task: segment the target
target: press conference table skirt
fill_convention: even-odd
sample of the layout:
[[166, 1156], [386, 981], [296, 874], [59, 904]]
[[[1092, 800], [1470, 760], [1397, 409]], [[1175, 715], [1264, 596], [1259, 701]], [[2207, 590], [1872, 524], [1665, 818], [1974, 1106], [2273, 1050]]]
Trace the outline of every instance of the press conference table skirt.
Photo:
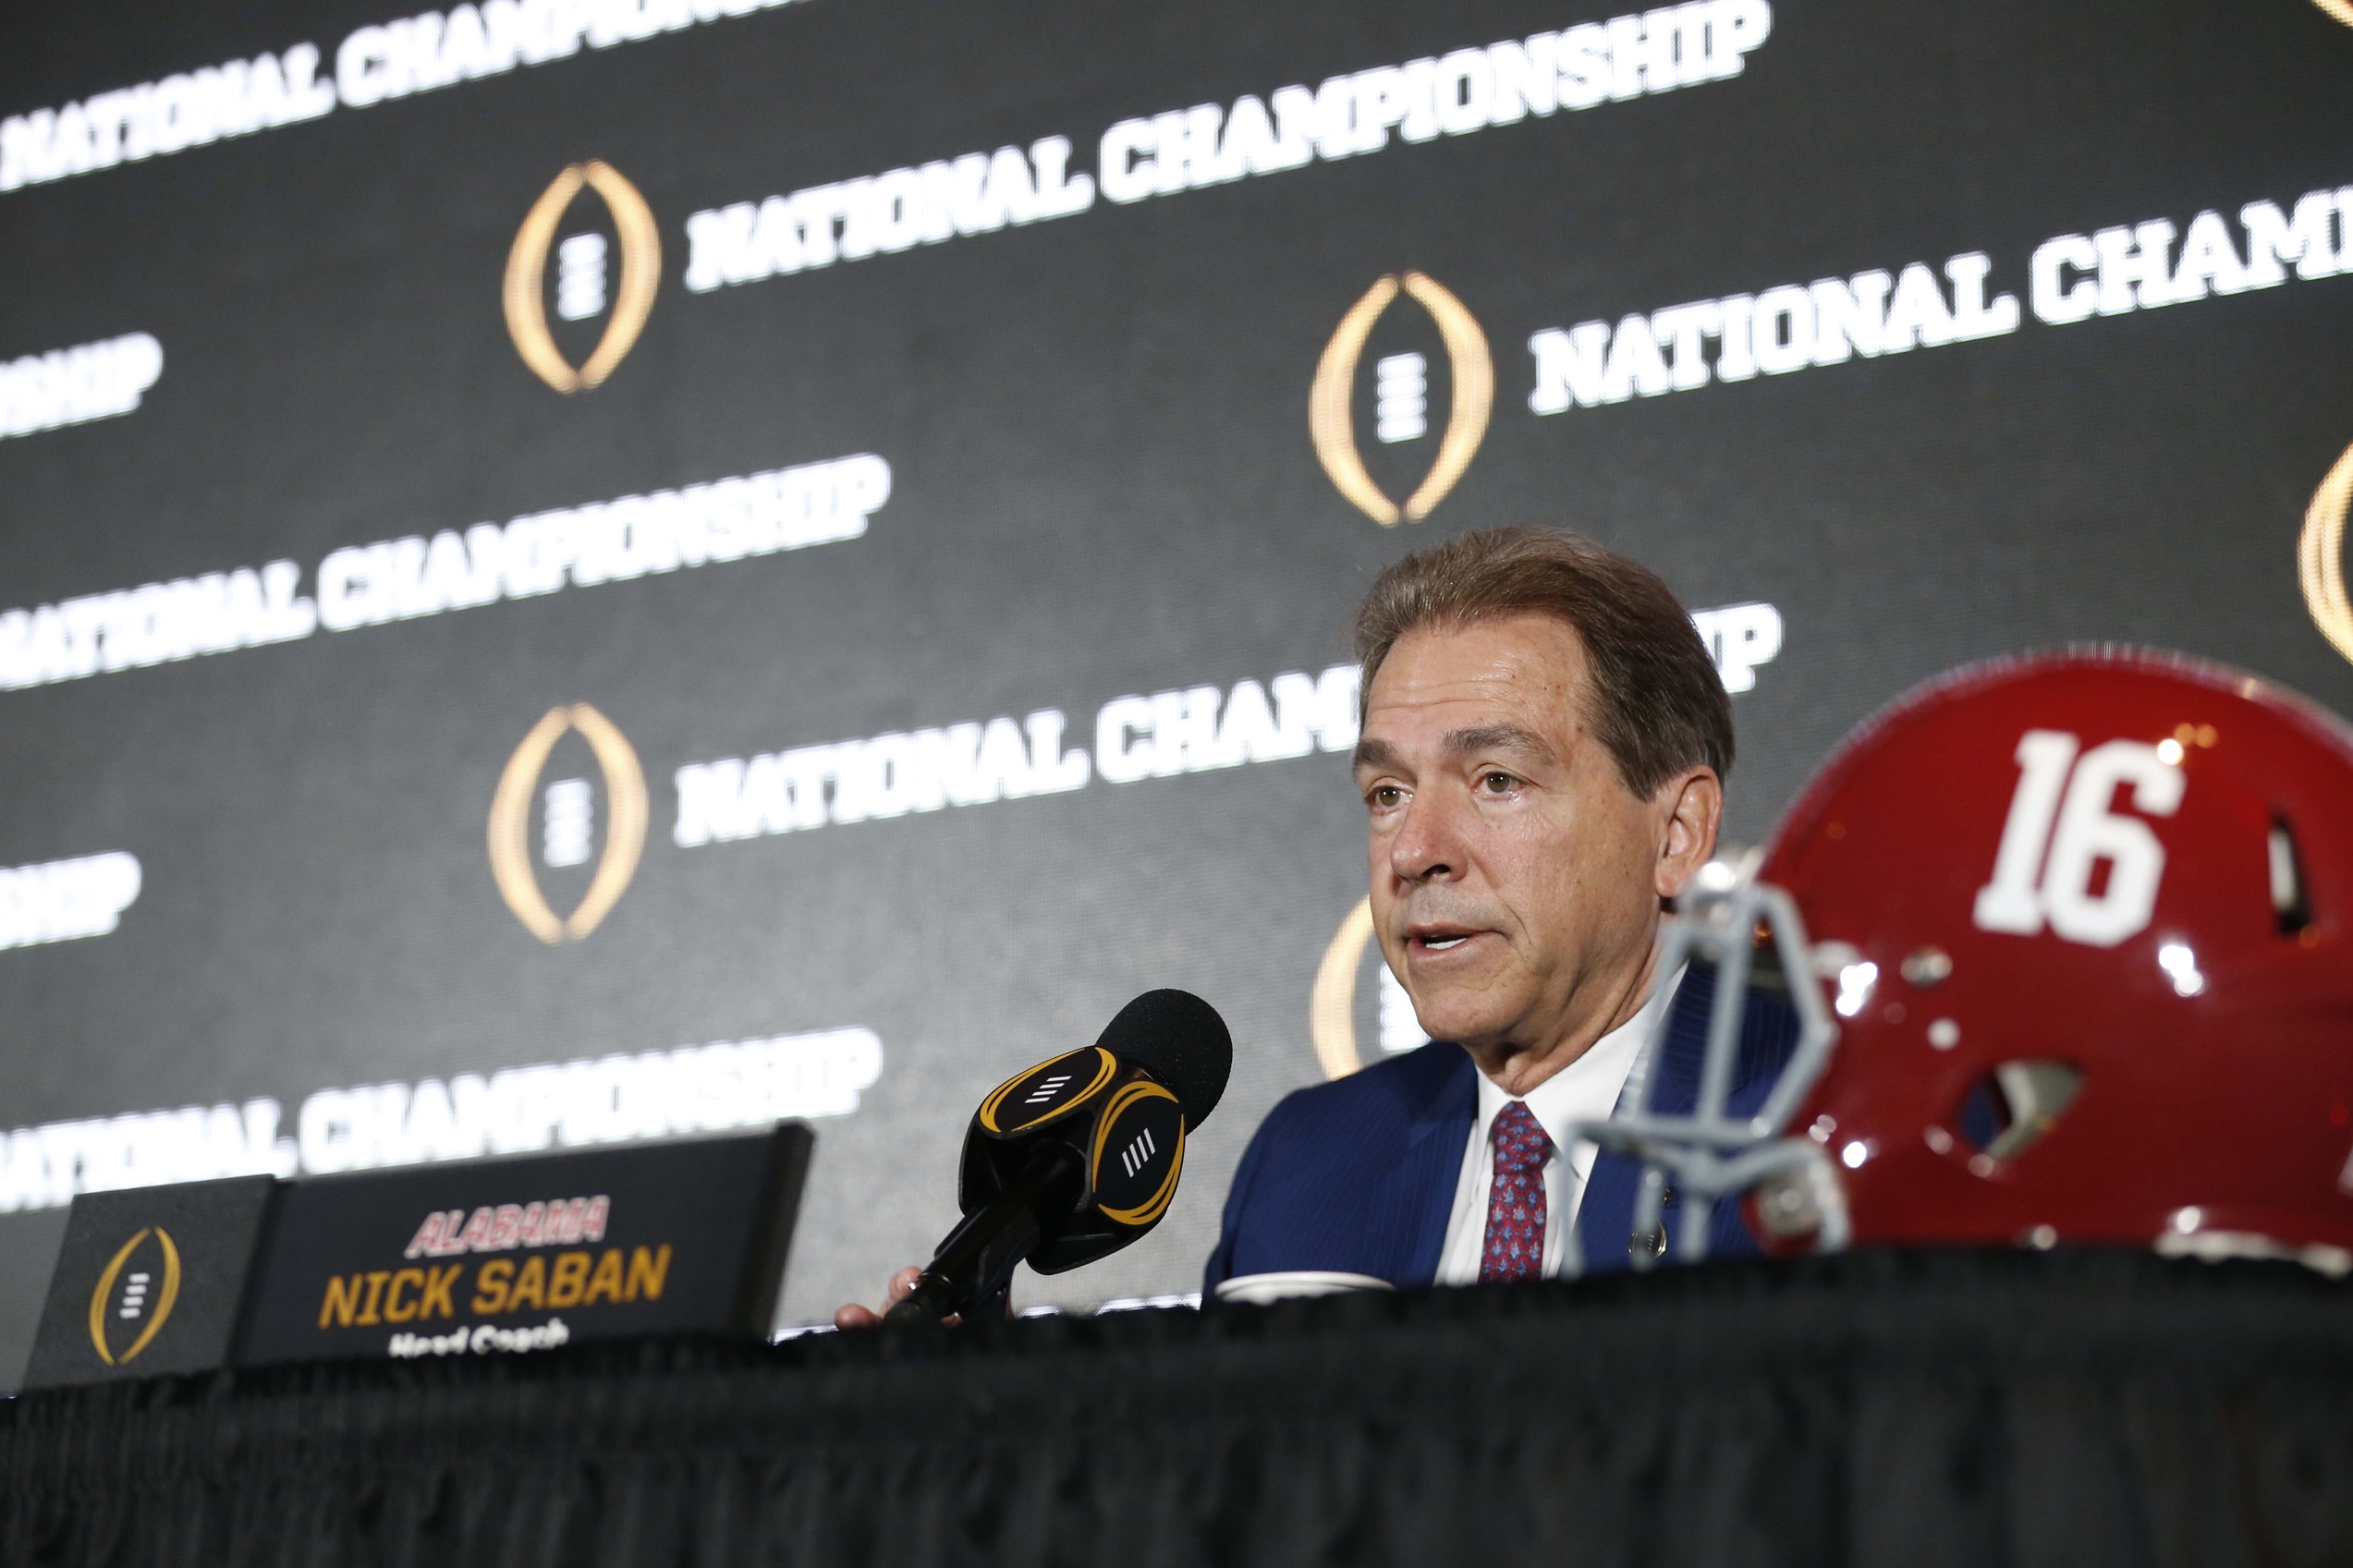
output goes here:
[[0, 1405], [0, 1564], [699, 1564], [1193, 1563], [2035, 1564], [2353, 1562], [2353, 1291], [2282, 1264], [2213, 1265], [2064, 1250], [2054, 1254], [1871, 1254], [1792, 1266], [1740, 1264], [1590, 1282], [803, 1338], [774, 1348], [676, 1342], [611, 1344], [470, 1363], [326, 1365], [32, 1395]]

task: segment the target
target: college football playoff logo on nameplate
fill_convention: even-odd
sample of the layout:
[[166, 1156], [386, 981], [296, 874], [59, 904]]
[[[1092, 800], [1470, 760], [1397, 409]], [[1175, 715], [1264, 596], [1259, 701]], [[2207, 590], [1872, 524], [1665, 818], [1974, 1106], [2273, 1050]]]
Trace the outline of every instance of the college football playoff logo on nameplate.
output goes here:
[[141, 1227], [115, 1253], [94, 1286], [89, 1305], [89, 1329], [95, 1353], [107, 1367], [128, 1365], [146, 1350], [169, 1319], [176, 1305], [181, 1282], [181, 1261], [178, 1249], [168, 1231], [160, 1226]]
[[280, 1185], [268, 1174], [81, 1193], [74, 1198], [23, 1378], [27, 1389], [199, 1372], [227, 1365], [251, 1261]]
[[[502, 294], [506, 319], [516, 347], [526, 364], [554, 389], [565, 395], [599, 386], [631, 350], [649, 316], [661, 277], [661, 247], [656, 221], [637, 188], [609, 164], [594, 160], [567, 167], [536, 201], [513, 240]], [[564, 357], [548, 318], [545, 279], [551, 256], [556, 261], [555, 314], [564, 322], [606, 318], [602, 337], [577, 369]], [[557, 231], [584, 188], [599, 196], [609, 215], [616, 245], [592, 228], [557, 240]], [[608, 286], [608, 252], [618, 250], [617, 283]]]
[[[1463, 476], [1484, 437], [1492, 407], [1495, 374], [1489, 345], [1475, 318], [1455, 295], [1425, 273], [1411, 272], [1380, 277], [1344, 316], [1322, 355], [1311, 390], [1310, 435], [1318, 457], [1340, 493], [1384, 528], [1429, 516]], [[1419, 303], [1435, 326], [1450, 372], [1449, 411], [1430, 466], [1400, 504], [1372, 476], [1358, 435], [1354, 407], [1359, 367], [1376, 327], [1401, 296]], [[1376, 359], [1374, 435], [1381, 445], [1408, 445], [1428, 436], [1430, 355], [1402, 350]]]
[[[510, 910], [532, 934], [550, 945], [584, 939], [607, 917], [631, 881], [640, 857], [648, 826], [649, 798], [641, 766], [627, 737], [597, 709], [583, 703], [551, 709], [528, 734], [506, 763], [494, 794], [488, 824], [488, 853], [494, 881]], [[584, 740], [604, 784], [603, 846], [585, 891], [570, 915], [559, 918], [550, 905], [534, 864], [530, 831], [535, 814], [541, 815], [543, 858], [548, 868], [565, 869], [588, 865], [595, 834], [595, 795], [588, 779], [565, 777], [549, 783], [541, 801], [540, 782], [559, 743], [575, 732]]]

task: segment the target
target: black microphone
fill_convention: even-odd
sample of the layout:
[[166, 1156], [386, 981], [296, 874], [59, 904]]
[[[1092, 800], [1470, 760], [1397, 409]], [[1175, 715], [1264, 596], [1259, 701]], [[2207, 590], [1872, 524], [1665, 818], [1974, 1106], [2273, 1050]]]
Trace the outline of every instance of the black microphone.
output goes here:
[[1140, 996], [1121, 1010], [1092, 1046], [1056, 1056], [1008, 1079], [982, 1100], [968, 1130], [959, 1166], [958, 1200], [964, 1218], [944, 1239], [910, 1294], [887, 1310], [885, 1322], [928, 1322], [993, 1305], [1005, 1295], [1017, 1264], [1025, 1259], [1040, 1273], [1060, 1273], [1104, 1257], [1147, 1234], [1164, 1215], [1177, 1188], [1187, 1132], [1205, 1121], [1222, 1097], [1230, 1071], [1233, 1047], [1226, 1026], [1210, 1004], [1182, 991], [1159, 990]]

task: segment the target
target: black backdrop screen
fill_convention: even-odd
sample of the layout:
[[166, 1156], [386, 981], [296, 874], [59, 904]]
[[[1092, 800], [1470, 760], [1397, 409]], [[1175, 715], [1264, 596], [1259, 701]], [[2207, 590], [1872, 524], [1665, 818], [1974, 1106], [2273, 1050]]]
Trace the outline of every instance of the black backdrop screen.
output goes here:
[[2339, 0], [1895, 7], [1855, 0], [1707, 0], [1636, 14], [1542, 3], [962, 6], [909, 0], [501, 0], [398, 18], [357, 0], [158, 8], [102, 0], [10, 20], [0, 57], [0, 1376], [13, 1373], [74, 1191], [248, 1171], [326, 1172], [811, 1118], [821, 1140], [783, 1315], [806, 1321], [924, 1252], [950, 1219], [954, 1142], [981, 1092], [1159, 984], [1199, 991], [1235, 1026], [1236, 1079], [1167, 1222], [1140, 1246], [1023, 1296], [1072, 1303], [1191, 1289], [1230, 1168], [1258, 1115], [1284, 1091], [1420, 1039], [1365, 949], [1347, 617], [1372, 573], [1418, 542], [1493, 522], [1566, 521], [1659, 567], [1695, 611], [1734, 692], [1741, 735], [1729, 837], [1753, 843], [1845, 729], [1912, 682], [1966, 658], [2083, 638], [2150, 641], [2217, 656], [2353, 705], [2342, 541], [2353, 434], [2353, 13]]

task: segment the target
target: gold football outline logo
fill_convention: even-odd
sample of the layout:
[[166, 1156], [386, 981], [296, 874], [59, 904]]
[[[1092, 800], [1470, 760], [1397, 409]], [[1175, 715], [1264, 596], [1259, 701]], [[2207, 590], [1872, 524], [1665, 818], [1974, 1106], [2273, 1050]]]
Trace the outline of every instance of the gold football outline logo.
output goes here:
[[[1096, 1045], [1071, 1051], [1031, 1066], [1006, 1080], [983, 1100], [977, 1116], [983, 1129], [1003, 1136], [1030, 1132], [1060, 1119], [1087, 1103], [1110, 1081], [1117, 1067], [1117, 1059], [1109, 1051]], [[1089, 1052], [1094, 1053], [1092, 1078], [1084, 1088], [1057, 1105], [1051, 1105], [1044, 1113], [1027, 1121], [1018, 1121], [1009, 1128], [1000, 1124], [999, 1114], [1005, 1100], [1011, 1091], [1046, 1068], [1064, 1063], [1073, 1063]]]
[[1311, 995], [1311, 1035], [1316, 1056], [1328, 1079], [1337, 1080], [1361, 1068], [1354, 1023], [1356, 987], [1363, 957], [1375, 944], [1369, 896], [1359, 901], [1345, 918], [1321, 962]]
[[[587, 938], [610, 912], [630, 882], [642, 852], [649, 820], [648, 792], [639, 758], [622, 732], [592, 706], [581, 703], [552, 708], [531, 729], [507, 761], [494, 794], [488, 824], [488, 852], [494, 881], [507, 906], [531, 934], [549, 945]], [[549, 756], [565, 733], [579, 730], [594, 753], [604, 782], [608, 805], [605, 846], [586, 894], [570, 916], [559, 918], [547, 903], [533, 870], [528, 846], [531, 797]]]
[[[1321, 357], [1311, 390], [1309, 434], [1321, 462], [1340, 493], [1384, 528], [1426, 517], [1461, 479], [1483, 439], [1492, 411], [1494, 378], [1490, 345], [1474, 317], [1455, 295], [1425, 273], [1410, 271], [1380, 277], [1344, 316]], [[1352, 392], [1361, 353], [1374, 325], [1401, 292], [1418, 301], [1433, 317], [1448, 352], [1453, 385], [1447, 424], [1430, 471], [1400, 508], [1374, 483], [1364, 465], [1353, 426]]]
[[[160, 1226], [142, 1227], [121, 1246], [104, 1270], [91, 1295], [89, 1312], [89, 1329], [97, 1355], [108, 1366], [125, 1365], [137, 1358], [152, 1343], [174, 1309], [181, 1281], [181, 1257], [169, 1233]], [[105, 1310], [120, 1270], [136, 1249], [151, 1234], [159, 1241], [164, 1257], [163, 1279], [146, 1325], [118, 1358], [112, 1353], [105, 1340]]]
[[1175, 1093], [1156, 1083], [1140, 1080], [1124, 1086], [1109, 1102], [1099, 1119], [1089, 1165], [1091, 1185], [1099, 1188], [1105, 1153], [1116, 1123], [1124, 1110], [1142, 1100], [1162, 1100], [1180, 1104], [1175, 1150], [1170, 1168], [1161, 1185], [1142, 1202], [1128, 1209], [1102, 1209], [1101, 1212], [1117, 1224], [1140, 1228], [1155, 1223], [1171, 1205], [1181, 1173], [1185, 1155], [1185, 1124], [1181, 1114], [1181, 1103]]
[[2345, 547], [2348, 508], [2353, 505], [2353, 445], [2348, 447], [2324, 477], [2308, 509], [2298, 544], [2298, 579], [2307, 608], [2318, 628], [2341, 655], [2353, 662], [2353, 597], [2349, 599], [2345, 568]]
[[[567, 166], [538, 198], [518, 232], [510, 250], [504, 279], [503, 304], [510, 334], [524, 363], [557, 392], [566, 395], [600, 386], [632, 348], [650, 314], [661, 277], [661, 248], [657, 223], [641, 195], [625, 176], [600, 159]], [[597, 191], [613, 217], [620, 243], [619, 279], [605, 332], [591, 355], [575, 371], [553, 342], [542, 291], [545, 264], [561, 218], [583, 186]]]

